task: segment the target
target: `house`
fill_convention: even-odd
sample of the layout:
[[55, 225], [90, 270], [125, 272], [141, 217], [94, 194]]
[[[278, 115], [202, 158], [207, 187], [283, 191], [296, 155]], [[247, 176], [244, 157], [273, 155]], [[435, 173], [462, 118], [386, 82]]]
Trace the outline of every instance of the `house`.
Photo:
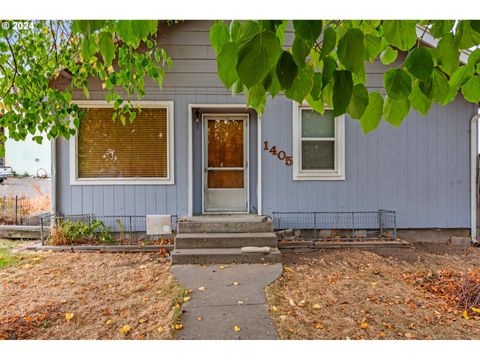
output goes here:
[[[87, 110], [77, 136], [68, 140], [58, 138], [53, 145], [53, 212], [64, 214], [92, 214], [99, 216], [170, 214], [179, 216], [246, 213], [272, 216], [274, 212], [361, 211], [389, 209], [396, 211], [396, 224], [399, 229], [446, 229], [453, 233], [476, 235], [475, 167], [472, 167], [471, 152], [477, 153], [475, 122], [478, 106], [458, 98], [445, 107], [435, 105], [426, 117], [412, 110], [399, 130], [384, 122], [377, 130], [367, 135], [363, 134], [358, 122], [347, 115], [334, 119], [330, 109], [322, 116], [302, 104], [298, 104], [281, 95], [269, 100], [264, 113], [260, 116], [254, 111], [245, 108], [245, 96], [232, 96], [218, 78], [214, 52], [209, 43], [210, 21], [186, 21], [160, 31], [159, 41], [173, 61], [173, 68], [166, 73], [162, 91], [152, 82], [146, 85], [146, 95], [141, 102], [143, 110], [132, 125], [123, 126], [111, 120], [112, 107], [104, 101], [104, 92], [99, 82], [90, 82], [90, 98], [86, 99], [81, 90], [74, 92], [74, 99]], [[399, 66], [398, 60], [387, 67], [378, 62], [366, 64], [368, 88], [383, 91], [383, 73], [390, 67]], [[293, 33], [286, 32], [286, 39], [292, 39]]]

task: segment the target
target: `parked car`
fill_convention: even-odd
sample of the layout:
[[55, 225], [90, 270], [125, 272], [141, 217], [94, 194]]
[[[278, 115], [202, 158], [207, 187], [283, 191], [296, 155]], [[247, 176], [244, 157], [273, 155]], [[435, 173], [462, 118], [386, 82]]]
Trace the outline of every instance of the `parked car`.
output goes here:
[[7, 178], [13, 176], [13, 172], [11, 167], [7, 166], [1, 166], [0, 169], [0, 184], [4, 182]]

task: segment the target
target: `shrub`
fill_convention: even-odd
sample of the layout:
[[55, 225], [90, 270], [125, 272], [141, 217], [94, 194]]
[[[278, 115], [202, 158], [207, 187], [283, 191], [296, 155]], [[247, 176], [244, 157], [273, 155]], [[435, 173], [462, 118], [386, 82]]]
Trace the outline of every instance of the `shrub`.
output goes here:
[[105, 225], [102, 221], [95, 219], [88, 223], [83, 221], [74, 221], [63, 219], [53, 228], [49, 242], [52, 245], [60, 245], [77, 244], [97, 242], [106, 243], [114, 243], [114, 238], [109, 227]]

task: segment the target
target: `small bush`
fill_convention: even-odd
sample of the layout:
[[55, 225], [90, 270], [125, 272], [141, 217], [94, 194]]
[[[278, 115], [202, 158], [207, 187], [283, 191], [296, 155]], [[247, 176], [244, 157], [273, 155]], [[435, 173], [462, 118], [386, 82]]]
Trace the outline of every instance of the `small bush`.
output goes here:
[[101, 221], [95, 219], [88, 223], [80, 221], [63, 220], [59, 220], [59, 222], [52, 230], [52, 231], [49, 243], [52, 245], [69, 245], [73, 244], [96, 243], [98, 242], [103, 243], [114, 243], [114, 237], [111, 232], [111, 229]]

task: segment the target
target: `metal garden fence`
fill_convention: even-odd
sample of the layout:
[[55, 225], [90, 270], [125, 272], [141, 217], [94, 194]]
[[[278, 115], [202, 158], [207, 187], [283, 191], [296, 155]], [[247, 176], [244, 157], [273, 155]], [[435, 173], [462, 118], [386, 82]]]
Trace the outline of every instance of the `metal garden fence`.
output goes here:
[[5, 224], [21, 224], [23, 218], [32, 215], [32, 210], [37, 208], [36, 199], [18, 195], [14, 196], [6, 196], [0, 197], [0, 223]]
[[[101, 221], [103, 228], [108, 230], [116, 239], [127, 239], [133, 242], [137, 240], [154, 239], [154, 236], [146, 236], [146, 216], [136, 215], [122, 215], [98, 216], [91, 214], [63, 215], [56, 214], [43, 217], [40, 220], [42, 246], [52, 233], [52, 229], [66, 221], [73, 223], [82, 223], [86, 225], [89, 230], [95, 222]], [[176, 231], [177, 215], [172, 215], [172, 232]]]
[[385, 239], [396, 239], [397, 235], [396, 230], [396, 215], [395, 211], [381, 209], [377, 211], [353, 211], [331, 212], [324, 211], [320, 212], [273, 212], [273, 223], [275, 231], [288, 230], [292, 230], [297, 238], [303, 239], [324, 240], [362, 240]]

